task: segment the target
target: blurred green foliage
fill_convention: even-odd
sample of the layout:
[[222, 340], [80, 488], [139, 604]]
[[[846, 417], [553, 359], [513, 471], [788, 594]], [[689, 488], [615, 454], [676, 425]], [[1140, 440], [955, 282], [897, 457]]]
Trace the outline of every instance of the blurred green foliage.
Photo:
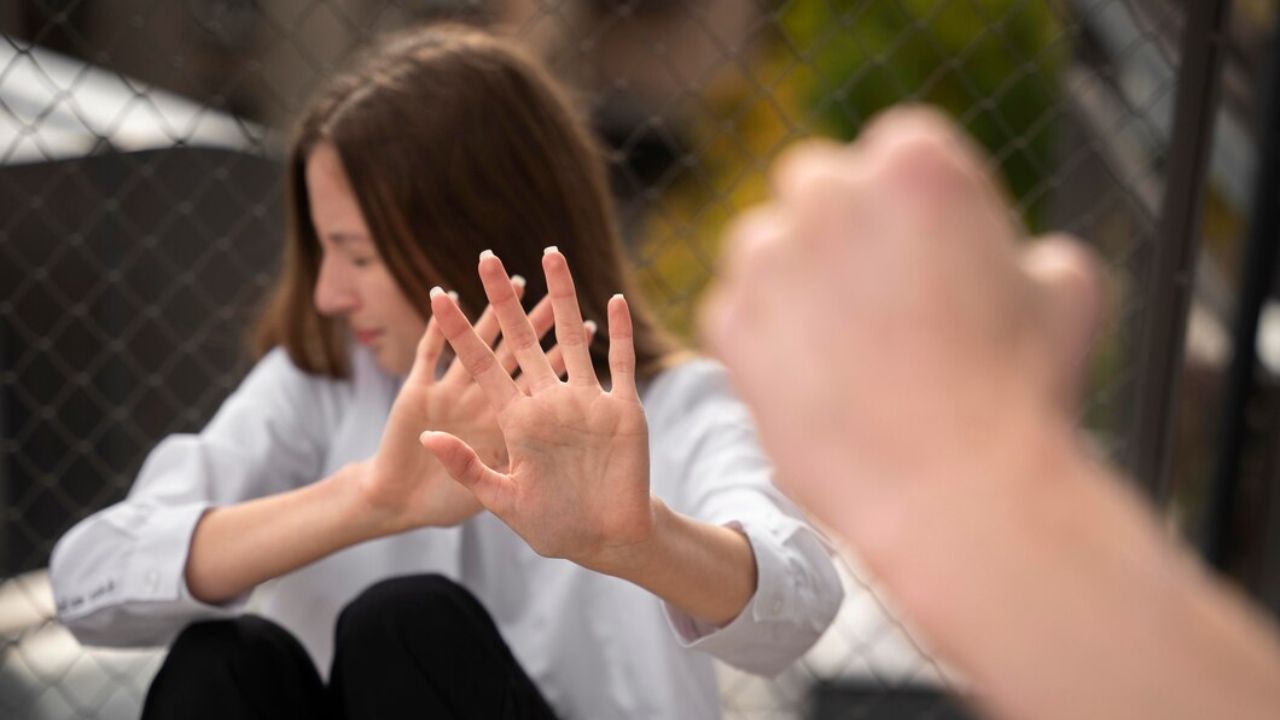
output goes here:
[[782, 41], [797, 52], [802, 65], [796, 79], [814, 130], [851, 140], [866, 120], [880, 110], [906, 99], [940, 106], [963, 123], [997, 161], [1006, 181], [1033, 222], [1052, 174], [1052, 133], [1059, 102], [1064, 46], [1055, 3], [1024, 0], [823, 0], [792, 3], [781, 17]]
[[706, 111], [692, 129], [693, 163], [662, 196], [643, 233], [641, 278], [667, 321], [680, 332], [691, 334], [691, 310], [708, 277], [727, 223], [736, 213], [766, 197], [768, 165], [786, 144], [815, 133], [848, 140], [878, 111], [902, 101], [926, 102], [941, 107], [962, 123], [991, 153], [1032, 229], [1052, 188], [1054, 126], [1058, 115], [1063, 66], [1069, 48], [1059, 20], [1064, 10], [1050, 0], [795, 0], [782, 4], [765, 22], [771, 30], [753, 63], [727, 63], [706, 99]]

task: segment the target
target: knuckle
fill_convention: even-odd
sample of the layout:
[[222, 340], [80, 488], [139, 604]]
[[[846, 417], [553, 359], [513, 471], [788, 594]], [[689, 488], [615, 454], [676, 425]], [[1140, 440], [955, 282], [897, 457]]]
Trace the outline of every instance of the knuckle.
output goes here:
[[557, 328], [556, 339], [558, 346], [565, 348], [578, 348], [586, 345], [587, 338], [585, 333], [577, 332], [567, 329], [561, 329]]
[[940, 137], [949, 137], [955, 134], [952, 122], [944, 113], [936, 108], [922, 104], [903, 104], [889, 109], [879, 114], [869, 123], [862, 136], [869, 144], [873, 145], [878, 142], [889, 141], [897, 137], [914, 135]]
[[774, 164], [770, 174], [770, 180], [776, 190], [785, 194], [787, 189], [793, 187], [794, 180], [809, 171], [812, 167], [824, 165], [840, 154], [842, 146], [833, 141], [825, 139], [808, 139], [793, 144], [786, 148]]
[[540, 347], [540, 343], [534, 334], [529, 332], [522, 331], [509, 338], [513, 349], [517, 353], [527, 352]]
[[464, 365], [476, 375], [481, 375], [492, 369], [495, 365], [496, 361], [492, 353], [478, 353], [470, 358]]

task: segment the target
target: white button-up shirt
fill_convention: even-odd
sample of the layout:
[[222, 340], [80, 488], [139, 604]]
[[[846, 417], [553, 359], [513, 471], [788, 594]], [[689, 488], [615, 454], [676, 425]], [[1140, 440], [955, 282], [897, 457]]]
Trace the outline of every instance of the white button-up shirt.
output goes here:
[[358, 348], [351, 380], [335, 380], [304, 374], [278, 349], [259, 362], [200, 435], [170, 436], [151, 453], [127, 499], [82, 521], [60, 540], [51, 560], [51, 576], [60, 618], [83, 643], [119, 646], [162, 645], [193, 620], [223, 617], [250, 608], [297, 635], [323, 673], [331, 660], [333, 628], [341, 608], [372, 583], [393, 576], [434, 571], [459, 581], [474, 593], [490, 612], [517, 659], [559, 714], [566, 718], [719, 718], [719, 698], [711, 656], [756, 674], [776, 674], [811, 646], [833, 619], [843, 594], [826, 545], [771, 483], [771, 468], [758, 444], [748, 410], [730, 392], [723, 369], [709, 360], [694, 360], [662, 373], [641, 390], [650, 432], [651, 491], [675, 510], [700, 520], [739, 528], [752, 544], [758, 572], [757, 591], [739, 616], [723, 628], [703, 624], [629, 582], [589, 571], [569, 562], [540, 557], [498, 519], [484, 512], [455, 528], [426, 528], [350, 547], [260, 586], [250, 597], [216, 607], [194, 599], [184, 581], [188, 549], [197, 520], [209, 509], [300, 487], [374, 453], [399, 385]]

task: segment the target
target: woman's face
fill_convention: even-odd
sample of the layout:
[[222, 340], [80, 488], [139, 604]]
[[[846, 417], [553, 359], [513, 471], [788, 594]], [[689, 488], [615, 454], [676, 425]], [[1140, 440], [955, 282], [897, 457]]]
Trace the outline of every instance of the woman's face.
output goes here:
[[320, 143], [309, 155], [305, 169], [306, 183], [313, 223], [322, 249], [322, 259], [313, 299], [320, 314], [346, 319], [356, 340], [372, 349], [381, 368], [394, 375], [407, 375], [412, 365], [417, 343], [425, 329], [426, 321], [410, 303], [381, 259], [369, 232], [336, 150], [329, 143]]

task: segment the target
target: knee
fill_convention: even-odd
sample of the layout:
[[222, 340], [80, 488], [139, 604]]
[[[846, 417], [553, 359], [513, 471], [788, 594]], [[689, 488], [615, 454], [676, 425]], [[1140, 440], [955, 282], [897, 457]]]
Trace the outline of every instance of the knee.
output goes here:
[[186, 627], [175, 640], [170, 649], [166, 663], [181, 663], [185, 665], [238, 665], [248, 662], [260, 663], [265, 658], [286, 656], [293, 661], [298, 652], [305, 652], [293, 637], [279, 625], [258, 616], [242, 616], [233, 619], [197, 622]]
[[345, 626], [364, 629], [382, 624], [389, 620], [399, 623], [409, 620], [416, 622], [421, 620], [423, 616], [436, 617], [442, 614], [448, 615], [453, 608], [460, 608], [476, 602], [471, 593], [457, 583], [441, 575], [428, 574], [391, 578], [371, 585], [344, 608], [339, 619], [339, 631]]
[[[301, 643], [283, 628], [268, 620], [253, 615], [233, 619], [201, 622], [190, 625], [180, 633], [148, 690], [142, 715], [144, 720], [178, 717], [318, 717], [323, 686], [319, 675]], [[265, 711], [277, 707], [291, 708], [290, 712]]]
[[342, 610], [337, 625], [337, 644], [347, 648], [373, 642], [380, 642], [409, 635], [441, 641], [468, 624], [467, 619], [484, 612], [479, 603], [470, 592], [457, 583], [440, 575], [432, 574], [394, 578], [378, 582], [365, 590]]

